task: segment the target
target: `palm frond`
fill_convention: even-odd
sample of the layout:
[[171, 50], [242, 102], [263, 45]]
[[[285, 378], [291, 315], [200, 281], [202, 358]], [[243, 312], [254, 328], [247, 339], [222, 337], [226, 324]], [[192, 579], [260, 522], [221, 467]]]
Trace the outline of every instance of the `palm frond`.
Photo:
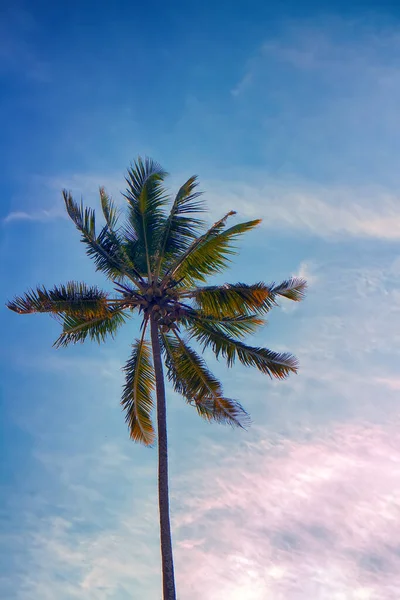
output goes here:
[[285, 297], [290, 300], [298, 302], [304, 299], [307, 288], [307, 282], [304, 278], [294, 277], [277, 284], [278, 285], [272, 284], [270, 287], [270, 291], [272, 295]]
[[254, 314], [234, 316], [232, 317], [210, 315], [195, 309], [190, 310], [189, 307], [183, 310], [178, 322], [185, 327], [190, 327], [190, 325], [198, 323], [212, 326], [217, 330], [230, 336], [237, 338], [242, 338], [248, 335], [254, 334], [258, 328], [266, 324], [265, 320]]
[[182, 253], [197, 236], [200, 228], [204, 225], [204, 221], [193, 216], [206, 210], [203, 200], [199, 199], [202, 193], [195, 191], [198, 185], [197, 176], [192, 176], [182, 185], [177, 194], [174, 201], [168, 218], [165, 224], [161, 237], [157, 262], [157, 272], [159, 273], [165, 259], [170, 262], [172, 258]]
[[125, 233], [135, 244], [135, 255], [138, 262], [141, 258], [145, 264], [138, 264], [138, 269], [142, 271], [146, 267], [150, 278], [155, 256], [159, 247], [160, 234], [166, 222], [166, 217], [163, 209], [169, 200], [163, 186], [163, 182], [167, 175], [160, 165], [148, 158], [143, 161], [140, 156], [129, 170], [126, 179], [128, 187], [124, 196], [128, 202], [129, 209], [128, 222], [125, 228]]
[[207, 276], [219, 273], [225, 269], [230, 261], [232, 255], [236, 254], [237, 250], [234, 243], [239, 236], [252, 229], [260, 223], [260, 219], [238, 224], [217, 233], [212, 228], [203, 236], [190, 247], [178, 261], [177, 265], [172, 271], [172, 275], [174, 279], [183, 279], [186, 285], [199, 281], [205, 281]]
[[176, 334], [161, 334], [162, 342], [167, 370], [167, 377], [173, 384], [175, 391], [184, 396], [187, 401], [195, 406], [200, 416], [208, 420], [213, 420], [223, 423], [228, 423], [234, 426], [243, 427], [249, 423], [248, 415], [241, 405], [236, 401], [225, 397], [220, 382], [209, 370], [204, 360]]
[[41, 313], [45, 313], [75, 315], [84, 315], [89, 318], [101, 316], [106, 313], [108, 305], [108, 294], [100, 290], [95, 286], [88, 286], [84, 283], [79, 283], [71, 281], [64, 285], [56, 286], [48, 290], [44, 286], [39, 287], [35, 290], [30, 290], [22, 296], [15, 297], [14, 300], [7, 303], [8, 308], [20, 314]]
[[236, 214], [236, 211], [229, 211], [227, 214], [211, 226], [203, 235], [196, 238], [184, 252], [175, 259], [169, 264], [167, 269], [164, 275], [165, 278], [173, 279], [175, 274], [190, 253], [197, 249], [205, 240], [207, 238], [218, 235], [225, 228], [228, 218]]
[[142, 337], [133, 344], [131, 356], [124, 368], [125, 376], [125, 384], [123, 390], [121, 403], [126, 414], [125, 419], [130, 431], [130, 435], [133, 440], [148, 445], [152, 445], [155, 440], [155, 433], [151, 416], [154, 404], [153, 397], [155, 376], [153, 366], [151, 359], [151, 345], [144, 339], [145, 327], [144, 328]]
[[119, 279], [125, 276], [132, 279], [132, 271], [130, 271], [130, 265], [125, 264], [120, 247], [120, 243], [118, 237], [110, 229], [108, 225], [101, 229], [99, 236], [96, 236], [96, 230], [95, 213], [93, 209], [85, 208], [82, 203], [79, 205], [74, 201], [71, 194], [65, 189], [63, 193], [64, 200], [68, 214], [82, 235], [81, 241], [86, 245], [88, 256], [94, 259], [96, 266], [96, 270], [104, 272], [106, 276], [112, 279]]
[[100, 343], [105, 341], [108, 336], [114, 337], [119, 328], [124, 324], [129, 317], [129, 315], [117, 306], [113, 307], [108, 307], [107, 311], [100, 316], [91, 316], [75, 314], [67, 314], [62, 318], [63, 331], [54, 344], [55, 348], [65, 347], [71, 344], [82, 343], [87, 339]]
[[278, 353], [265, 348], [248, 346], [241, 341], [235, 339], [226, 334], [214, 324], [196, 321], [192, 321], [187, 328], [191, 334], [203, 347], [203, 349], [210, 347], [215, 354], [217, 358], [221, 355], [225, 358], [229, 367], [233, 365], [237, 358], [243, 365], [254, 367], [263, 373], [275, 378], [282, 379], [286, 378], [290, 373], [296, 373], [298, 366], [297, 359], [289, 353]]
[[104, 218], [109, 228], [114, 231], [116, 229], [118, 222], [118, 210], [115, 204], [112, 200], [108, 195], [104, 187], [100, 187], [100, 196], [101, 206]]
[[267, 285], [262, 282], [249, 285], [244, 283], [228, 284], [217, 286], [199, 287], [184, 293], [180, 296], [194, 300], [194, 306], [206, 314], [215, 316], [244, 315], [255, 313], [265, 314], [277, 305], [277, 296], [283, 296], [294, 301], [299, 301], [303, 299], [306, 287], [305, 279], [293, 278], [278, 285], [273, 284]]
[[246, 315], [256, 313], [265, 314], [276, 304], [274, 296], [268, 286], [261, 282], [249, 285], [241, 282], [234, 284], [226, 284], [215, 286], [199, 287], [191, 291], [184, 293], [183, 296], [193, 300], [195, 307], [208, 315], [217, 316], [225, 316]]

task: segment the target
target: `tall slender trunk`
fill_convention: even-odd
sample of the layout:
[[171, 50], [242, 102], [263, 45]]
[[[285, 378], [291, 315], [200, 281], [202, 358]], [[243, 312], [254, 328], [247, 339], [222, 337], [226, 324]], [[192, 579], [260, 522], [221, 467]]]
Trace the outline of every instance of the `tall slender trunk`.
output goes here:
[[156, 384], [157, 410], [158, 440], [158, 481], [160, 528], [162, 567], [163, 595], [163, 600], [176, 600], [172, 546], [171, 532], [169, 510], [168, 458], [167, 433], [165, 389], [160, 344], [158, 334], [158, 327], [156, 322], [151, 315], [151, 336]]

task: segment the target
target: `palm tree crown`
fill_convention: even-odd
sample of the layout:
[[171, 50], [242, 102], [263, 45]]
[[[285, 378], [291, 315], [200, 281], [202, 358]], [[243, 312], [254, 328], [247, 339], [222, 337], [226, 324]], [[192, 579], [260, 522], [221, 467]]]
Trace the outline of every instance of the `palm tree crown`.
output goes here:
[[[236, 360], [247, 366], [252, 366], [271, 377], [284, 378], [297, 370], [297, 361], [291, 354], [274, 352], [265, 348], [247, 345], [243, 339], [263, 325], [266, 313], [276, 305], [280, 296], [299, 302], [303, 297], [307, 283], [301, 278], [292, 278], [277, 285], [239, 283], [209, 286], [204, 285], [209, 276], [222, 272], [228, 265], [239, 236], [257, 226], [261, 220], [253, 220], [228, 226], [228, 219], [236, 213], [230, 211], [208, 229], [199, 217], [206, 212], [195, 175], [188, 179], [171, 200], [164, 186], [167, 173], [153, 160], [139, 158], [127, 172], [126, 211], [121, 224], [120, 211], [102, 187], [99, 192], [104, 223], [98, 229], [94, 210], [75, 202], [68, 190], [63, 192], [67, 212], [79, 231], [88, 255], [94, 260], [97, 270], [103, 272], [114, 284], [115, 294], [111, 295], [94, 286], [73, 282], [47, 289], [39, 287], [7, 303], [10, 309], [21, 314], [40, 312], [52, 313], [62, 323], [62, 331], [54, 346], [60, 347], [90, 339], [100, 342], [111, 336], [136, 312], [141, 318], [141, 336], [133, 343], [131, 354], [124, 368], [125, 380], [121, 400], [132, 440], [151, 446], [156, 438], [152, 417], [154, 405], [153, 392], [157, 392], [159, 448], [160, 507], [165, 599], [175, 599], [172, 554], [168, 510], [168, 486], [165, 399], [161, 357], [166, 368], [166, 373], [175, 390], [205, 419], [244, 427], [250, 418], [237, 400], [226, 397], [220, 382], [210, 371], [203, 358], [188, 343], [194, 339], [203, 349], [208, 348], [232, 366]], [[148, 330], [151, 334], [151, 344], [147, 338]]]
[[209, 370], [204, 360], [182, 336], [183, 332], [227, 361], [229, 367], [237, 360], [247, 366], [253, 366], [267, 375], [282, 378], [297, 370], [297, 361], [291, 354], [273, 352], [267, 349], [247, 345], [241, 340], [264, 324], [263, 316], [276, 305], [279, 295], [298, 302], [303, 298], [306, 282], [295, 277], [276, 285], [235, 283], [216, 286], [201, 286], [208, 276], [221, 272], [227, 267], [238, 237], [258, 225], [261, 220], [254, 220], [227, 227], [228, 218], [236, 213], [231, 211], [204, 232], [204, 222], [197, 217], [206, 210], [194, 176], [184, 183], [173, 200], [168, 215], [165, 210], [170, 202], [163, 183], [167, 173], [153, 160], [139, 158], [128, 171], [126, 197], [128, 210], [123, 224], [119, 225], [119, 211], [104, 189], [100, 189], [101, 206], [105, 222], [97, 233], [95, 212], [76, 203], [69, 192], [64, 191], [63, 196], [68, 213], [80, 232], [89, 256], [94, 259], [97, 268], [114, 282], [116, 293], [113, 297], [93, 286], [72, 282], [49, 289], [39, 287], [8, 303], [9, 308], [20, 314], [47, 312], [56, 315], [62, 322], [62, 332], [54, 345], [58, 347], [91, 339], [102, 343], [108, 335], [113, 335], [135, 311], [142, 316], [141, 336], [133, 345], [131, 355], [124, 368], [126, 379], [121, 400], [133, 440], [149, 445], [155, 441], [155, 433], [152, 421], [154, 377], [150, 346], [146, 334], [151, 314], [157, 323], [167, 376], [176, 390], [206, 419], [242, 426], [248, 421], [248, 415], [238, 402], [224, 396], [221, 384]]

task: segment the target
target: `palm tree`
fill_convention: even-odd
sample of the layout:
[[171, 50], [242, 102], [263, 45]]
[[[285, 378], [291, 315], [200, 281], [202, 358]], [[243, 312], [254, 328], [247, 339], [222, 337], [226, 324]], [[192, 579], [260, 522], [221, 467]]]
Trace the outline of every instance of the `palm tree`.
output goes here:
[[95, 261], [96, 269], [102, 272], [113, 282], [115, 295], [82, 283], [72, 282], [49, 289], [42, 287], [30, 291], [8, 303], [8, 308], [20, 314], [47, 312], [56, 317], [62, 324], [62, 331], [54, 346], [58, 348], [89, 339], [103, 342], [108, 335], [112, 336], [134, 314], [141, 318], [141, 336], [133, 342], [131, 355], [124, 368], [125, 378], [121, 402], [132, 440], [151, 446], [157, 440], [152, 415], [154, 406], [153, 393], [155, 388], [158, 438], [158, 484], [163, 586], [163, 600], [176, 600], [169, 508], [166, 404], [163, 367], [172, 386], [205, 419], [245, 428], [250, 417], [238, 402], [225, 396], [220, 382], [210, 371], [201, 355], [187, 343], [194, 339], [202, 349], [210, 348], [217, 357], [223, 357], [230, 368], [237, 359], [246, 366], [252, 366], [271, 377], [282, 379], [297, 370], [297, 361], [291, 354], [274, 352], [264, 348], [246, 345], [242, 339], [264, 324], [264, 317], [281, 296], [296, 301], [302, 300], [306, 285], [305, 280], [293, 278], [276, 285], [267, 285], [261, 282], [250, 285], [244, 283], [204, 286], [207, 277], [221, 272], [229, 264], [238, 237], [258, 225], [261, 220], [254, 220], [227, 227], [227, 220], [236, 213], [232, 210], [207, 229], [198, 216], [206, 211], [195, 175], [185, 182], [171, 202], [164, 186], [167, 173], [154, 161], [140, 158], [128, 169], [126, 194], [127, 208], [124, 220], [120, 225], [120, 212], [104, 189], [99, 188], [104, 224], [96, 230], [95, 211], [75, 202], [70, 193], [64, 190], [63, 195], [68, 214], [79, 231], [87, 253]]

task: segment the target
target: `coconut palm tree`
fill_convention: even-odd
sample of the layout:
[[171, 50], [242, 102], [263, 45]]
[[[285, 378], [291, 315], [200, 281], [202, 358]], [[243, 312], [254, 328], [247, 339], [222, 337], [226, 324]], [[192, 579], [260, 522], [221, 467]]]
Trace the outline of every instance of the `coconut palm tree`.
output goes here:
[[235, 251], [235, 243], [239, 236], [257, 226], [260, 219], [227, 226], [228, 219], [235, 214], [232, 210], [207, 229], [200, 217], [205, 208], [195, 175], [187, 180], [171, 200], [164, 186], [167, 173], [153, 160], [139, 158], [127, 172], [126, 209], [122, 224], [120, 211], [101, 187], [100, 198], [104, 223], [97, 229], [94, 210], [75, 202], [70, 193], [64, 190], [63, 195], [68, 214], [79, 231], [88, 255], [94, 260], [97, 269], [113, 282], [115, 293], [111, 294], [84, 283], [71, 282], [48, 289], [41, 287], [14, 298], [7, 307], [20, 314], [49, 312], [62, 323], [62, 331], [55, 343], [56, 348], [90, 339], [100, 343], [113, 334], [132, 316], [140, 317], [140, 338], [134, 341], [130, 356], [124, 368], [125, 378], [121, 402], [132, 440], [147, 445], [153, 445], [157, 438], [152, 416], [155, 390], [158, 440], [158, 481], [163, 590], [163, 600], [176, 599], [169, 508], [166, 399], [163, 368], [173, 387], [204, 419], [245, 428], [249, 417], [238, 401], [227, 397], [220, 382], [210, 371], [203, 358], [188, 342], [193, 339], [201, 349], [210, 348], [216, 356], [224, 358], [230, 368], [237, 360], [247, 366], [255, 367], [264, 374], [281, 379], [297, 371], [297, 360], [291, 355], [245, 344], [243, 338], [263, 325], [265, 316], [281, 296], [297, 301], [303, 299], [305, 280], [293, 278], [276, 285], [238, 283], [206, 286], [206, 277], [223, 272]]

